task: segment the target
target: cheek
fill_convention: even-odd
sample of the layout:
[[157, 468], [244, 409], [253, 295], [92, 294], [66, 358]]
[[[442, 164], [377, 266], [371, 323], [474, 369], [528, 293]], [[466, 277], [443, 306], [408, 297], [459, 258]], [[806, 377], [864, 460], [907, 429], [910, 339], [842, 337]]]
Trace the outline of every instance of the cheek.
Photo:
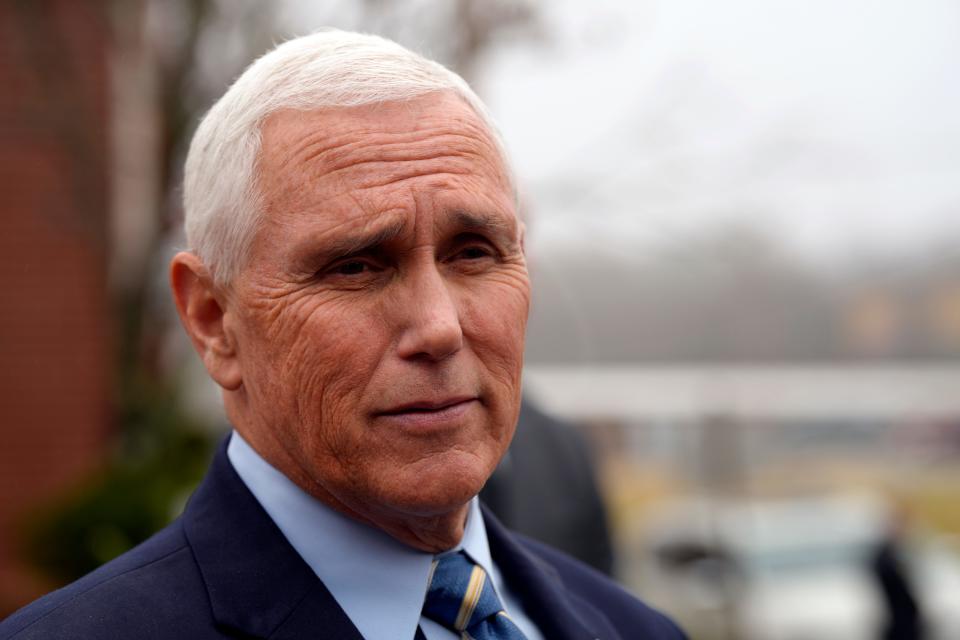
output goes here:
[[362, 312], [357, 306], [347, 312], [341, 309], [317, 311], [303, 324], [288, 356], [285, 375], [295, 375], [296, 379], [290, 381], [297, 392], [298, 403], [305, 428], [317, 430], [319, 424], [329, 425], [356, 419], [362, 411], [361, 403], [372, 375], [378, 364], [383, 348], [383, 332], [369, 313]]
[[257, 397], [257, 404], [274, 414], [270, 417], [278, 428], [282, 424], [296, 435], [297, 445], [313, 448], [335, 448], [344, 437], [342, 423], [350, 421], [357, 415], [358, 405], [370, 376], [377, 363], [378, 337], [384, 332], [376, 326], [376, 315], [354, 300], [339, 299], [322, 301], [306, 296], [286, 301], [282, 307], [262, 310], [253, 320], [248, 338], [256, 347], [252, 350], [249, 392]]
[[490, 287], [488, 295], [468, 297], [463, 309], [463, 328], [471, 346], [491, 376], [493, 382], [507, 388], [496, 390], [509, 396], [519, 396], [519, 381], [522, 368], [525, 332], [529, 306], [529, 296], [525, 281], [509, 287]]

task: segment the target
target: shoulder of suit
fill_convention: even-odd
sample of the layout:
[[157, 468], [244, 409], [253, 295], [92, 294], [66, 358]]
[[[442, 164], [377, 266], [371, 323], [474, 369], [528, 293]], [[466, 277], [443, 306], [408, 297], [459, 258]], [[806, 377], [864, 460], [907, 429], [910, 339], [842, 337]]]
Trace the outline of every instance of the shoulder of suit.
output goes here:
[[686, 636], [674, 621], [664, 614], [646, 604], [607, 576], [586, 564], [545, 544], [519, 534], [514, 534], [525, 549], [554, 570], [569, 595], [601, 613], [617, 628], [626, 633], [625, 637], [642, 637], [654, 640], [685, 640]]
[[[179, 599], [196, 599], [199, 590], [206, 593], [179, 520], [141, 544], [80, 579], [31, 603], [0, 623], [0, 640], [79, 638], [163, 637], [164, 629], [183, 628], [185, 611], [197, 609], [195, 603], [185, 606]], [[164, 592], [164, 598], [157, 598], [158, 592]]]

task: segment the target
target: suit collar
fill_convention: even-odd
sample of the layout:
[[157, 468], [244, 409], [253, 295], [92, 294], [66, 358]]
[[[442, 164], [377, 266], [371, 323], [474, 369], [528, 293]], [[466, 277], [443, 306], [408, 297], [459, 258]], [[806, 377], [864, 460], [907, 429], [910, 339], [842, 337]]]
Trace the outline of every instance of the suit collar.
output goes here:
[[208, 474], [188, 504], [183, 517], [184, 529], [207, 589], [214, 618], [218, 624], [258, 637], [269, 638], [314, 637], [320, 629], [330, 637], [362, 640], [360, 635], [326, 588], [290, 545], [240, 479], [226, 457], [226, 440], [218, 449]]
[[[218, 625], [238, 630], [250, 636], [278, 640], [323, 635], [345, 640], [363, 640], [360, 634], [323, 584], [291, 546], [243, 483], [227, 459], [225, 440], [217, 451], [208, 474], [188, 503], [183, 516], [184, 529], [206, 587], [213, 615]], [[599, 637], [616, 638], [617, 634], [597, 621], [602, 615], [584, 602], [571, 596], [563, 587], [559, 576], [553, 568], [524, 549], [487, 508], [482, 508], [490, 550], [505, 579], [546, 638], [561, 640], [592, 640]], [[586, 613], [594, 622], [588, 622], [580, 613]]]

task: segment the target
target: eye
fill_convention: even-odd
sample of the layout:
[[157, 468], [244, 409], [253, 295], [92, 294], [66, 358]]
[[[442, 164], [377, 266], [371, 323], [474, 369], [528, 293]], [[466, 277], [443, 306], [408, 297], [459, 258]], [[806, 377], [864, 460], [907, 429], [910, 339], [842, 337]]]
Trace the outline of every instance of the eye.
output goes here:
[[353, 257], [344, 259], [328, 266], [318, 272], [316, 277], [333, 282], [339, 281], [345, 284], [352, 283], [366, 282], [384, 270], [383, 265], [373, 259]]
[[453, 256], [454, 259], [476, 260], [492, 256], [492, 251], [486, 247], [478, 245], [472, 245], [462, 249]]
[[444, 261], [447, 265], [461, 272], [473, 274], [480, 273], [493, 266], [497, 261], [500, 255], [496, 247], [486, 239], [474, 236], [463, 240], [452, 246]]
[[369, 265], [359, 260], [353, 260], [351, 261], [345, 262], [338, 265], [333, 268], [332, 272], [341, 275], [358, 275], [363, 273], [369, 269]]

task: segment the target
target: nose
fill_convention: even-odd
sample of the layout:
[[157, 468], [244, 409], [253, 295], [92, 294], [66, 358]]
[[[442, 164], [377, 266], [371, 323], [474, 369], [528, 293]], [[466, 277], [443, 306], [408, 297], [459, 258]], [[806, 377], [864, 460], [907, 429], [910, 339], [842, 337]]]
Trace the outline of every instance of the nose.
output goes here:
[[440, 361], [462, 349], [463, 339], [459, 310], [448, 284], [434, 264], [419, 270], [417, 274], [408, 281], [403, 298], [398, 304], [402, 305], [403, 326], [398, 348], [399, 356], [405, 359], [422, 359], [430, 361]]

